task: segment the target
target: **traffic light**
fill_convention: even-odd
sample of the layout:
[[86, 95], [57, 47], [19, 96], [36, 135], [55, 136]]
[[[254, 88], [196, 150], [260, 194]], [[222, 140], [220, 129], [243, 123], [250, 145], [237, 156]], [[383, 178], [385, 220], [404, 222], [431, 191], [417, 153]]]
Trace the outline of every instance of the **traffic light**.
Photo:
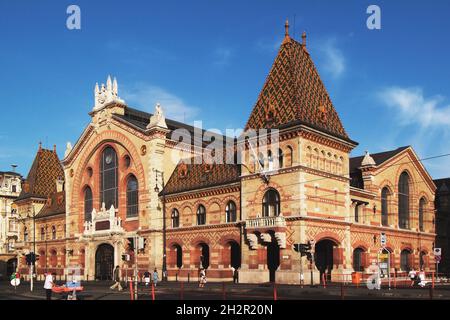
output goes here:
[[305, 244], [294, 244], [294, 249], [297, 253], [298, 252], [303, 256], [307, 255], [307, 253], [309, 253], [311, 249], [311, 244], [309, 243]]
[[35, 261], [39, 260], [38, 256], [35, 255], [35, 253], [31, 252], [25, 255], [26, 259], [27, 266], [28, 265], [36, 264], [35, 263]]

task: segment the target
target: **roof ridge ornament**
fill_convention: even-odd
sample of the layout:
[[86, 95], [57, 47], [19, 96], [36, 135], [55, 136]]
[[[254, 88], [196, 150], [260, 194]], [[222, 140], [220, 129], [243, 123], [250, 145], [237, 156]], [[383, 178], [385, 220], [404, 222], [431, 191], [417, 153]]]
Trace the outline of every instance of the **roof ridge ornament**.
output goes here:
[[158, 127], [167, 129], [168, 128], [166, 123], [164, 114], [161, 106], [160, 103], [157, 103], [155, 107], [155, 111], [154, 114], [150, 117], [150, 121], [148, 125], [147, 124], [147, 129], [150, 129], [154, 127]]
[[374, 160], [370, 155], [369, 151], [366, 150], [365, 153], [365, 155], [361, 163], [362, 168], [363, 167], [366, 167], [375, 166], [376, 164]]
[[109, 104], [114, 102], [122, 104], [125, 104], [125, 101], [121, 99], [118, 95], [118, 86], [117, 79], [114, 77], [112, 81], [109, 74], [106, 83], [106, 87], [103, 83], [99, 86], [97, 82], [94, 88], [95, 105], [94, 106], [93, 111], [97, 111], [101, 109], [105, 106]]
[[291, 39], [289, 35], [289, 23], [288, 19], [286, 19], [285, 24], [285, 36], [282, 43], [283, 44], [290, 42], [290, 38]]

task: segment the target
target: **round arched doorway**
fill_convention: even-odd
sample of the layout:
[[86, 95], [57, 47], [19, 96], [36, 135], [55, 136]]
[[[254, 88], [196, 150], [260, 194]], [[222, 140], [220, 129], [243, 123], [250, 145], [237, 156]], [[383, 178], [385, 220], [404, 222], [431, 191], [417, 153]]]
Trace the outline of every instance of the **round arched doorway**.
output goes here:
[[7, 272], [6, 276], [8, 277], [14, 272], [16, 272], [17, 266], [17, 258], [13, 258], [8, 260], [6, 265], [7, 271]]
[[315, 259], [315, 264], [320, 273], [320, 280], [323, 276], [325, 273], [327, 281], [331, 281], [331, 273], [334, 264], [333, 259], [333, 249], [338, 245], [333, 241], [328, 239], [324, 239], [317, 242], [315, 246], [315, 254], [314, 261]]
[[114, 249], [112, 245], [106, 244], [100, 244], [97, 249], [95, 259], [95, 278], [98, 280], [112, 280], [112, 277], [114, 265]]

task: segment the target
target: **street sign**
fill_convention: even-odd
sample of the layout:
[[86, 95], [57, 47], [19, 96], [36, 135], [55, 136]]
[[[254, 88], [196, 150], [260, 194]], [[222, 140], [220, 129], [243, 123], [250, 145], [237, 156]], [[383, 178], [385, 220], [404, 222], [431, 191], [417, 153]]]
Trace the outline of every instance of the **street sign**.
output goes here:
[[20, 279], [19, 278], [15, 278], [10, 281], [11, 285], [15, 287], [19, 286], [20, 282]]
[[437, 256], [441, 257], [442, 253], [442, 252], [441, 248], [435, 248], [433, 249], [434, 255], [436, 258]]
[[385, 247], [387, 243], [387, 239], [386, 234], [382, 232], [380, 237], [381, 245], [384, 248]]

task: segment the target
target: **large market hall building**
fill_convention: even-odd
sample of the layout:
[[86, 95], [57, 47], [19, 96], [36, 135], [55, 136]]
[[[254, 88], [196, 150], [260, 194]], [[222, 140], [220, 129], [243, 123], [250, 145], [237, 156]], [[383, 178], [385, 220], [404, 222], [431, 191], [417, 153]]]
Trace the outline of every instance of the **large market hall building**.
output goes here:
[[[307, 49], [305, 33], [300, 43], [290, 36], [286, 25], [285, 37], [266, 80], [248, 119], [245, 130], [277, 129], [280, 137], [275, 149], [272, 140], [265, 138], [267, 152], [255, 154], [245, 143], [243, 164], [206, 163], [191, 161], [201, 156], [206, 143], [184, 138], [182, 143], [172, 133], [183, 131], [186, 137], [193, 135], [197, 128], [165, 118], [161, 107], [157, 106], [154, 115], [131, 108], [119, 98], [117, 81], [108, 78], [107, 84], [95, 87], [95, 105], [90, 113], [91, 121], [73, 147], [69, 143], [63, 161], [64, 189], [54, 183], [54, 191], [44, 195], [50, 199], [60, 193], [65, 195], [63, 248], [55, 244], [56, 262], [65, 273], [68, 266], [79, 265], [85, 278], [110, 279], [114, 265], [121, 265], [124, 273], [131, 274], [135, 261], [140, 272], [155, 268], [161, 271], [166, 261], [169, 280], [196, 278], [199, 266], [206, 268], [210, 281], [226, 281], [232, 278], [232, 268], [238, 268], [240, 282], [264, 282], [299, 283], [299, 273], [303, 270], [305, 282], [310, 280], [310, 262], [293, 250], [293, 244], [314, 241], [315, 257], [314, 278], [317, 283], [322, 275], [337, 280], [356, 271], [365, 271], [380, 251], [380, 234], [385, 232], [387, 240], [386, 249], [391, 258], [391, 267], [401, 272], [414, 268], [433, 269], [432, 256], [435, 238], [434, 225], [434, 183], [411, 147], [404, 147], [381, 153], [350, 158], [350, 152], [358, 145], [347, 134]], [[124, 252], [132, 255], [131, 262], [121, 261]], [[53, 200], [42, 199], [42, 205], [51, 206]], [[28, 236], [23, 251], [32, 244]], [[53, 213], [60, 218], [59, 209]]]

